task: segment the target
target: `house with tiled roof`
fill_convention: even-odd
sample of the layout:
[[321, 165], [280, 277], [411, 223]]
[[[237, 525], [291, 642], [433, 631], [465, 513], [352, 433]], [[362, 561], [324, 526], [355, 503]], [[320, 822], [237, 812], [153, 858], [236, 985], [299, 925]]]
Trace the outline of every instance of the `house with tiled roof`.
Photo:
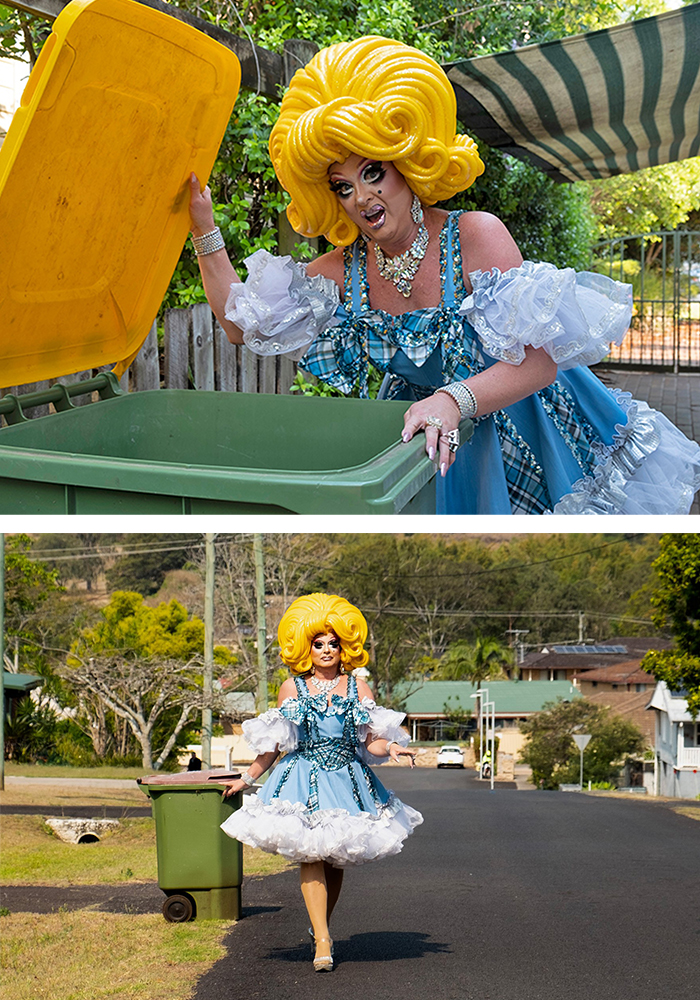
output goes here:
[[617, 637], [594, 644], [552, 644], [526, 655], [519, 666], [521, 680], [532, 681], [542, 680], [549, 681], [566, 681], [573, 682], [575, 676], [591, 670], [598, 670], [630, 663], [640, 663], [644, 655], [651, 649], [668, 649], [671, 645], [670, 640], [659, 637]]
[[693, 719], [689, 713], [686, 692], [671, 692], [665, 682], [658, 682], [648, 706], [649, 712], [654, 715], [655, 727], [655, 792], [660, 795], [694, 799], [700, 796], [700, 719]]
[[641, 669], [638, 659], [631, 660], [578, 672], [573, 676], [573, 683], [587, 700], [596, 704], [609, 707], [614, 714], [627, 719], [635, 724], [642, 732], [649, 747], [653, 749], [655, 738], [654, 720], [646, 710], [649, 702], [649, 697], [656, 684], [654, 676]]
[[[519, 724], [544, 708], [546, 703], [580, 698], [581, 694], [573, 684], [565, 681], [556, 681], [546, 684], [532, 684], [519, 681], [485, 681], [481, 687], [488, 689], [488, 700], [494, 703], [495, 729], [500, 741], [500, 752], [516, 754], [524, 744], [525, 738], [519, 730]], [[450, 712], [471, 711], [473, 716], [465, 730], [476, 732], [476, 685], [466, 681], [427, 681], [404, 699], [402, 707], [406, 714], [406, 723], [413, 741], [429, 741], [455, 738], [447, 735], [451, 727], [449, 719]]]

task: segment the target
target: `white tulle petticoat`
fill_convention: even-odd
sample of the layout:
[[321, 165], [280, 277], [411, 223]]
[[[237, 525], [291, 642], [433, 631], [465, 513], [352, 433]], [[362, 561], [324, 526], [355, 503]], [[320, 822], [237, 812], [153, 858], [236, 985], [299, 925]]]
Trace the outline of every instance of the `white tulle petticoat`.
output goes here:
[[255, 795], [246, 795], [241, 808], [221, 825], [226, 834], [242, 842], [270, 853], [277, 853], [293, 862], [314, 862], [323, 859], [339, 869], [398, 854], [401, 850], [405, 839], [423, 820], [421, 814], [391, 794], [387, 803], [376, 816], [366, 812], [353, 815], [343, 809], [322, 809], [312, 813], [301, 803], [277, 799], [267, 805]]

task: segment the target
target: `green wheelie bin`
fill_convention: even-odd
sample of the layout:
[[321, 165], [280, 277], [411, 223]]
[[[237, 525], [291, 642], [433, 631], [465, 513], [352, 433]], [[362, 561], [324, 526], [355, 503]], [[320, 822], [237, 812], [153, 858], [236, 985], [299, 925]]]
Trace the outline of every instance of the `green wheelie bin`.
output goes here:
[[219, 827], [241, 804], [241, 794], [223, 799], [224, 781], [240, 776], [239, 772], [203, 771], [178, 774], [156, 774], [137, 779], [139, 786], [151, 798], [156, 827], [158, 886], [167, 894], [162, 908], [165, 919], [171, 922], [183, 922], [194, 919], [239, 919], [241, 911], [242, 849], [240, 843], [225, 834]]

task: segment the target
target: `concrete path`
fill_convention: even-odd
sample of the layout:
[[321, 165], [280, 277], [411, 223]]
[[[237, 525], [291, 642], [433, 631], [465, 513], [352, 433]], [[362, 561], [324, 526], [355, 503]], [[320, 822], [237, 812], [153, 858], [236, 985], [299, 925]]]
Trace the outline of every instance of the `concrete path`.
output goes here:
[[[650, 372], [625, 369], [595, 369], [597, 373], [608, 387], [617, 388], [631, 393], [633, 397], [645, 401], [653, 408], [663, 413], [688, 437], [700, 444], [700, 374], [688, 373], [674, 374], [662, 372]], [[700, 514], [700, 494], [698, 494], [689, 513], [696, 515]]]
[[5, 787], [30, 787], [41, 785], [57, 787], [115, 789], [136, 789], [138, 786], [135, 779], [109, 779], [103, 778], [99, 779], [79, 778], [43, 777], [5, 776]]

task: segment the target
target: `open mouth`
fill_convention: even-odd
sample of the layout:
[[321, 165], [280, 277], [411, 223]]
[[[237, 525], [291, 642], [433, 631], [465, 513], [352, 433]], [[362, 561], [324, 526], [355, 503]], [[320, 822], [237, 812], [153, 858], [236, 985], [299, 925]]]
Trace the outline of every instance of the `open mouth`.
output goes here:
[[371, 209], [361, 213], [363, 215], [367, 225], [373, 228], [377, 228], [383, 224], [385, 217], [385, 211], [383, 207], [375, 204]]

